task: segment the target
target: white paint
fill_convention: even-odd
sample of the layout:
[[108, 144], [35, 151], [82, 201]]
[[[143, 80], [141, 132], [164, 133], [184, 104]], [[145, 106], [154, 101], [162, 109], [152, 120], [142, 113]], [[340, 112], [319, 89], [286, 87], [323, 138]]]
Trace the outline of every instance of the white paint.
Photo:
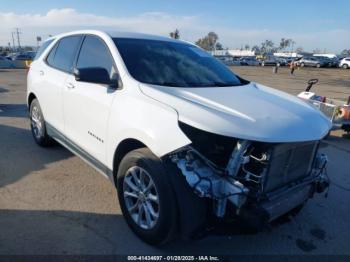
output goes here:
[[[314, 140], [319, 140], [327, 133], [331, 126], [330, 122], [319, 112], [304, 102], [295, 97], [273, 89], [253, 83], [244, 86], [232, 87], [192, 88], [182, 88], [153, 86], [140, 83], [130, 76], [110, 36], [103, 32], [91, 30], [85, 30], [59, 35], [56, 39], [65, 36], [75, 34], [90, 34], [99, 36], [106, 43], [115, 61], [123, 83], [123, 88], [108, 94], [106, 87], [88, 83], [73, 83], [78, 85], [74, 91], [66, 89], [67, 82], [74, 81], [71, 75], [49, 67], [43, 60], [48, 53], [50, 48], [43, 53], [40, 58], [32, 63], [28, 76], [28, 94], [32, 92], [37, 96], [46, 120], [48, 122], [112, 170], [114, 153], [120, 142], [127, 138], [137, 139], [143, 143], [156, 155], [160, 157], [181, 147], [191, 143], [178, 126], [178, 120], [193, 126], [213, 133], [245, 139], [267, 142], [290, 142]], [[114, 36], [134, 37], [170, 41], [176, 41], [169, 38], [135, 34], [116, 34]], [[95, 138], [88, 135], [88, 130], [103, 139], [103, 143], [96, 142]], [[40, 70], [45, 73], [40, 76]]]

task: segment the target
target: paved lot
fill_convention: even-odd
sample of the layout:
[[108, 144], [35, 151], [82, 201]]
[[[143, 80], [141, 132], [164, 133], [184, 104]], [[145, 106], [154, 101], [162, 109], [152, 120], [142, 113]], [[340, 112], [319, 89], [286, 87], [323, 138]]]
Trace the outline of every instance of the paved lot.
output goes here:
[[[214, 235], [204, 239], [188, 243], [176, 242], [161, 249], [151, 247], [143, 243], [133, 235], [122, 218], [115, 190], [107, 180], [82, 161], [60, 146], [44, 149], [35, 145], [30, 133], [25, 104], [25, 70], [1, 70], [0, 75], [0, 254], [166, 254], [170, 253], [227, 254], [350, 254], [350, 194], [349, 190], [350, 186], [350, 139], [339, 132], [332, 133], [332, 137], [323, 146], [322, 150], [328, 154], [330, 160], [328, 172], [333, 182], [328, 197], [318, 196], [307, 204], [299, 216], [287, 223], [275, 225], [268, 230], [257, 234], [248, 234], [234, 227], [225, 229], [232, 234]], [[288, 76], [288, 69], [282, 69], [278, 75], [272, 75], [272, 68], [234, 67], [235, 71], [245, 78], [278, 88], [294, 94], [303, 89], [308, 78], [316, 77], [320, 78], [319, 93], [335, 98], [345, 99], [350, 93], [350, 71], [326, 69], [316, 70], [297, 70], [295, 76]]]

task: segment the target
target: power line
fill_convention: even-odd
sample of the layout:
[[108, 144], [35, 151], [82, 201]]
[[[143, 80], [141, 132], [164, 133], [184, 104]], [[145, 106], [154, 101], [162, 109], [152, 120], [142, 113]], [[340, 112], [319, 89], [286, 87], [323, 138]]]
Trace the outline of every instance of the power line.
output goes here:
[[15, 43], [14, 36], [14, 32], [11, 32], [12, 38], [13, 47], [13, 51], [15, 51]]
[[20, 35], [21, 33], [19, 28], [15, 28], [15, 32], [17, 36], [18, 48], [21, 49], [20, 40]]

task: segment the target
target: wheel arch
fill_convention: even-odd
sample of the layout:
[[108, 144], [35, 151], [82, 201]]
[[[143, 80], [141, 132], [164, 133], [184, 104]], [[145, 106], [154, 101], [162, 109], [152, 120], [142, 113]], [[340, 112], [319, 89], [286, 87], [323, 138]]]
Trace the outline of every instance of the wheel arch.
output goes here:
[[28, 109], [28, 111], [33, 100], [37, 98], [35, 94], [32, 92], [30, 93], [29, 93], [27, 101]]
[[120, 163], [125, 156], [125, 155], [134, 150], [145, 147], [149, 149], [144, 143], [137, 139], [133, 138], [126, 138], [120, 142], [115, 150], [113, 158], [113, 178], [116, 186], [117, 171], [118, 172], [119, 167]]

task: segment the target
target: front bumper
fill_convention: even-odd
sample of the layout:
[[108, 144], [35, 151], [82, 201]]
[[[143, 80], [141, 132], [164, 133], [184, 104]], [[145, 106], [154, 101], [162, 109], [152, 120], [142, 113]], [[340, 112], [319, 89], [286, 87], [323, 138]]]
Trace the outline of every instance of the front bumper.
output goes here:
[[252, 217], [255, 213], [256, 219], [260, 219], [259, 224], [266, 222], [270, 222], [280, 217], [298, 207], [302, 205], [310, 198], [312, 198], [315, 193], [322, 193], [328, 188], [329, 184], [327, 177], [323, 176], [316, 176], [318, 177], [311, 178], [309, 177], [302, 181], [292, 186], [285, 187], [270, 193], [266, 194], [265, 198], [259, 202], [250, 203], [246, 209], [242, 211], [242, 215]]
[[313, 187], [315, 186], [309, 184], [300, 188], [297, 188], [291, 191], [286, 194], [275, 197], [266, 201], [261, 204], [261, 208], [266, 214], [269, 222], [277, 218], [285, 214], [304, 203], [310, 198], [312, 197], [314, 191]]

